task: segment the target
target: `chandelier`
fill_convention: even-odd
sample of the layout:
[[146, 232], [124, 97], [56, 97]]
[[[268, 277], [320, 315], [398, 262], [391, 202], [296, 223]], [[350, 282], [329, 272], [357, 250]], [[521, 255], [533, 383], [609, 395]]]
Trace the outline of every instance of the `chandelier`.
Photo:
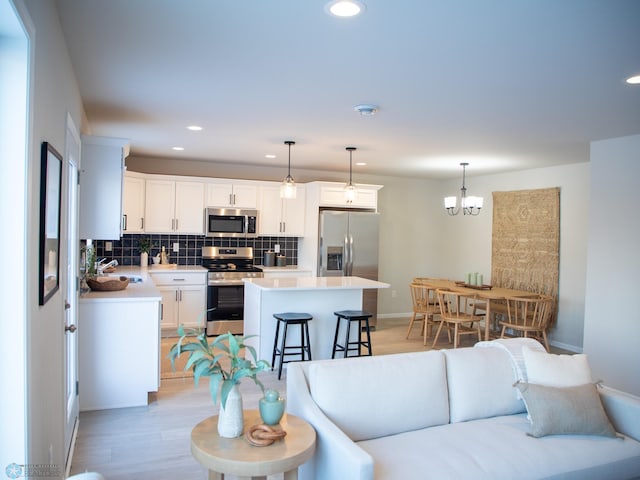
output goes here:
[[459, 163], [463, 168], [462, 186], [460, 192], [460, 208], [456, 208], [457, 202], [457, 198], [454, 196], [444, 197], [444, 205], [449, 215], [454, 216], [458, 214], [461, 208], [464, 215], [478, 215], [483, 206], [483, 197], [471, 196], [467, 196], [467, 190], [465, 184], [466, 170], [467, 162]]

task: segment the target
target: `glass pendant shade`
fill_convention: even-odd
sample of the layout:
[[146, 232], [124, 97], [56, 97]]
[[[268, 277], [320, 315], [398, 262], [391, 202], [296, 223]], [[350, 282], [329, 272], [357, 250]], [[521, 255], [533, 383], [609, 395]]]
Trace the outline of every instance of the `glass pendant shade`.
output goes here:
[[346, 149], [349, 153], [350, 160], [349, 161], [349, 181], [344, 188], [345, 196], [345, 200], [347, 204], [352, 204], [357, 198], [357, 188], [353, 185], [352, 180], [352, 152], [357, 149], [354, 147], [346, 147]]
[[285, 141], [284, 143], [288, 146], [289, 150], [288, 169], [288, 174], [283, 181], [280, 188], [280, 197], [287, 199], [295, 199], [297, 194], [297, 188], [294, 180], [291, 175], [291, 145], [295, 145], [295, 141]]
[[355, 186], [353, 184], [349, 183], [344, 187], [345, 197], [346, 203], [350, 204], [354, 202], [357, 198], [357, 190]]
[[281, 185], [280, 190], [280, 197], [288, 199], [295, 199], [297, 194], [297, 188], [295, 182], [291, 176], [287, 176]]

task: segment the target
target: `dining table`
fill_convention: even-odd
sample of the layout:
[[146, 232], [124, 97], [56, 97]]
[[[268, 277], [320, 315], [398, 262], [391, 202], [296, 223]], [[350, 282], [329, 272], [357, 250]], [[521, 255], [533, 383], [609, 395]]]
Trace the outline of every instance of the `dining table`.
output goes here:
[[462, 293], [465, 295], [486, 301], [484, 337], [485, 340], [490, 340], [491, 330], [491, 324], [490, 320], [491, 316], [491, 303], [503, 300], [510, 297], [527, 297], [535, 294], [529, 291], [500, 287], [494, 287], [489, 285], [475, 286], [471, 286], [464, 283], [448, 279], [425, 277], [416, 277], [413, 282], [431, 286], [438, 289], [447, 289], [453, 291]]

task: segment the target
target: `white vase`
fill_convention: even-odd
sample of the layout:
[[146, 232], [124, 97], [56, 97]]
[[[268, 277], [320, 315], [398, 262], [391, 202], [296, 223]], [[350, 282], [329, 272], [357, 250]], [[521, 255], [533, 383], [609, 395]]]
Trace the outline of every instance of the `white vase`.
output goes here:
[[228, 438], [232, 438], [239, 437], [243, 432], [243, 423], [244, 425], [242, 398], [237, 385], [234, 385], [228, 395], [225, 408], [223, 407], [221, 401], [218, 422], [218, 432], [221, 437]]
[[148, 266], [148, 253], [146, 252], [142, 252], [140, 255], [140, 263], [142, 268], [144, 268]]

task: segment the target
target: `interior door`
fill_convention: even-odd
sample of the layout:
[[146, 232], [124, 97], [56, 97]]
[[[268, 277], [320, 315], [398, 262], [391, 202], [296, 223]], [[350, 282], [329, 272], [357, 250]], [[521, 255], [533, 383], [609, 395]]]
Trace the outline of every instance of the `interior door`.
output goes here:
[[66, 248], [66, 265], [64, 287], [64, 302], [65, 314], [64, 318], [65, 384], [65, 403], [66, 409], [64, 434], [67, 472], [71, 463], [74, 435], [76, 429], [79, 412], [78, 383], [78, 337], [76, 333], [76, 329], [78, 310], [79, 243], [78, 228], [78, 177], [80, 153], [80, 137], [70, 116], [68, 115], [65, 146], [66, 171], [65, 182], [66, 199], [65, 212], [65, 223], [67, 243]]

